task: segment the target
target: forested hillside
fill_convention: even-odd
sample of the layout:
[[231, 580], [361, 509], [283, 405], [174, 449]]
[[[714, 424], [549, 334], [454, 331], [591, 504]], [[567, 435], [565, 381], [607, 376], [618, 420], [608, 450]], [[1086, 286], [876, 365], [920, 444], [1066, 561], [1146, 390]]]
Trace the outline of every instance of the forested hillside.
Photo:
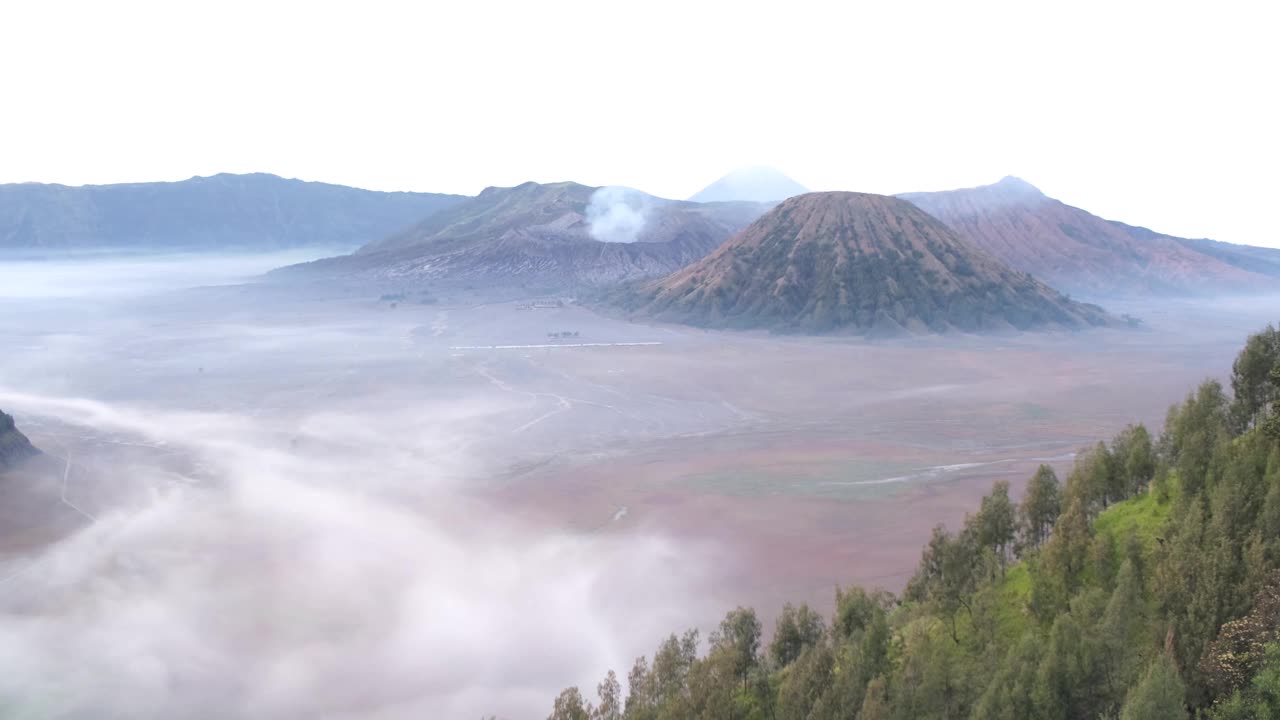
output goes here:
[[785, 608], [767, 637], [755, 611], [742, 607], [729, 612], [703, 649], [696, 629], [662, 640], [652, 658], [640, 657], [627, 674], [627, 691], [611, 670], [591, 700], [574, 687], [556, 697], [550, 720], [801, 719], [910, 720], [1068, 720], [1098, 718], [1133, 720], [1280, 718], [1280, 332], [1270, 327], [1249, 339], [1233, 368], [1230, 392], [1209, 380], [1170, 409], [1163, 431], [1155, 437], [1138, 424], [1080, 454], [1064, 483], [1045, 465], [1032, 477], [1019, 504], [1012, 501], [1007, 483], [997, 483], [959, 529], [936, 528], [902, 597], [855, 588], [837, 590], [832, 618], [803, 605]]

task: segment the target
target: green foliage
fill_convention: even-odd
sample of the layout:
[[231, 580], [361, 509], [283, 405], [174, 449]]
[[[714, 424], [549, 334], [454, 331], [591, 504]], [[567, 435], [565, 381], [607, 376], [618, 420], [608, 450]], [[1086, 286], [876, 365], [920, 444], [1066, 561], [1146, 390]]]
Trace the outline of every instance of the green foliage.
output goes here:
[[1024, 720], [1039, 716], [1037, 700], [1033, 697], [1038, 681], [1037, 674], [1044, 655], [1043, 645], [1038, 634], [1033, 632], [1025, 635], [1016, 645], [1011, 648], [978, 701], [971, 716], [975, 720]]
[[1248, 615], [1223, 625], [1201, 660], [1201, 670], [1211, 691], [1217, 696], [1225, 696], [1242, 689], [1259, 671], [1265, 659], [1266, 649], [1280, 640], [1280, 571], [1274, 571], [1258, 594]]
[[1034, 476], [1029, 481], [1021, 504], [1019, 508], [1020, 555], [1025, 551], [1039, 548], [1046, 540], [1061, 511], [1062, 501], [1062, 493], [1060, 483], [1053, 469], [1047, 465], [1040, 465]]
[[1171, 409], [1165, 425], [1167, 460], [1177, 472], [1185, 495], [1196, 495], [1211, 478], [1211, 465], [1215, 449], [1229, 441], [1227, 429], [1227, 399], [1218, 381], [1209, 380], [1203, 383], [1196, 392], [1188, 396], [1184, 403]]
[[1133, 496], [1147, 487], [1154, 477], [1156, 469], [1156, 459], [1151, 435], [1142, 424], [1127, 426], [1112, 442], [1111, 452], [1116, 464], [1115, 468], [1120, 476], [1117, 498]]
[[970, 597], [976, 589], [981, 574], [978, 565], [979, 554], [974, 534], [967, 532], [953, 538], [942, 526], [936, 526], [924, 552], [917, 572], [908, 585], [906, 595], [910, 599], [931, 601], [950, 622], [953, 641], [959, 642], [956, 620], [956, 614], [962, 607], [972, 615]]
[[561, 692], [555, 701], [553, 711], [547, 720], [592, 720], [592, 711], [588, 702], [586, 703], [577, 687], [571, 687]]
[[1280, 362], [1270, 372], [1269, 381], [1271, 395], [1270, 410], [1262, 426], [1266, 435], [1274, 440], [1280, 440]]
[[1017, 515], [1016, 510], [1009, 496], [1009, 484], [1003, 480], [994, 485], [991, 493], [983, 498], [977, 515], [970, 519], [968, 529], [973, 535], [978, 546], [989, 552], [997, 560], [1002, 576], [1010, 560], [1017, 532]]
[[1278, 385], [1272, 376], [1280, 365], [1280, 330], [1269, 324], [1264, 330], [1249, 337], [1233, 365], [1231, 379], [1233, 399], [1230, 415], [1234, 430], [1240, 432], [1263, 423], [1267, 420], [1269, 406], [1277, 400]]
[[1100, 514], [1094, 521], [1094, 530], [1096, 534], [1109, 536], [1114, 540], [1125, 538], [1131, 533], [1141, 542], [1143, 548], [1149, 552], [1154, 550], [1168, 520], [1172, 507], [1170, 498], [1161, 499], [1155, 492], [1139, 495], [1129, 500], [1112, 506]]
[[776, 622], [773, 638], [769, 648], [770, 657], [778, 667], [785, 667], [798, 659], [806, 648], [817, 646], [821, 641], [825, 633], [825, 623], [821, 615], [813, 610], [806, 604], [801, 604], [798, 608], [787, 602]]
[[[1040, 466], [1015, 508], [1006, 484], [998, 482], [956, 534], [936, 526], [901, 599], [855, 587], [837, 591], [830, 625], [806, 605], [784, 607], [766, 652], [761, 652], [761, 626], [753, 611], [740, 607], [725, 616], [704, 657], [698, 657], [696, 631], [664, 640], [650, 665], [641, 657], [629, 675], [630, 687], [622, 719], [729, 718], [744, 720], [915, 720], [919, 718], [992, 720], [1165, 719], [1197, 717], [1209, 720], [1280, 719], [1280, 441], [1267, 435], [1265, 422], [1235, 423], [1241, 398], [1230, 399], [1210, 380], [1172, 409], [1156, 443], [1142, 425], [1129, 425], [1109, 443], [1099, 443], [1080, 455], [1063, 488], [1050, 467]], [[557, 699], [553, 717], [617, 720], [617, 678], [600, 686], [600, 705], [593, 710], [571, 687]], [[1237, 373], [1254, 379], [1253, 362], [1237, 361]]]
[[793, 665], [784, 672], [778, 692], [778, 720], [804, 720], [811, 717], [814, 710], [830, 687], [835, 664], [834, 656], [829, 646], [825, 644], [805, 646]]
[[1165, 655], [1159, 655], [1148, 668], [1141, 681], [1129, 692], [1120, 715], [1120, 720], [1174, 720], [1188, 718], [1184, 703], [1185, 688], [1171, 659]]
[[745, 684], [749, 673], [757, 667], [762, 628], [754, 610], [740, 607], [726, 615], [718, 630], [711, 635], [710, 641], [713, 651], [720, 651], [725, 657], [729, 669], [733, 676]]
[[614, 671], [610, 670], [603, 681], [596, 687], [599, 701], [591, 720], [620, 720], [623, 716], [623, 708], [620, 684]]

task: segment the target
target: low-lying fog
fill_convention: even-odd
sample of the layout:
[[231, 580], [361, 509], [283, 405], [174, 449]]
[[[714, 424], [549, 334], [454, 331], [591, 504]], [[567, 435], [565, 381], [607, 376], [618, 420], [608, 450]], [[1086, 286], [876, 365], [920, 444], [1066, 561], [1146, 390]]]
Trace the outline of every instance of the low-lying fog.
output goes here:
[[200, 286], [223, 285], [240, 282], [280, 266], [304, 262], [336, 254], [334, 248], [300, 248], [273, 252], [209, 255], [193, 253], [160, 254], [87, 252], [70, 255], [64, 253], [0, 252], [0, 298], [12, 299], [75, 298], [102, 298]]
[[280, 299], [212, 290], [157, 294], [190, 282], [218, 285], [264, 269], [262, 256], [51, 260], [0, 267], [7, 286], [0, 289], [0, 403], [66, 475], [64, 499], [94, 518], [70, 537], [33, 552], [11, 552], [0, 575], [0, 705], [21, 717], [301, 717], [364, 718], [477, 717], [483, 712], [525, 718], [565, 682], [590, 681], [597, 669], [628, 664], [636, 651], [705, 602], [697, 590], [707, 557], [656, 535], [599, 536], [530, 526], [498, 506], [471, 499], [461, 481], [480, 469], [468, 448], [510, 401], [454, 394], [445, 378], [412, 378], [426, 393], [379, 380], [379, 366], [419, 361], [398, 321], [374, 304], [327, 323], [324, 309], [255, 307]]
[[768, 615], [784, 597], [823, 603], [837, 583], [861, 581], [899, 587], [934, 522], [956, 521], [995, 478], [1018, 479], [1039, 461], [1065, 462], [1073, 449], [1137, 420], [1158, 421], [1165, 407], [1205, 374], [1222, 374], [1247, 332], [1262, 325], [1272, 304], [1253, 300], [1225, 311], [1203, 304], [1120, 308], [1149, 319], [1149, 330], [1050, 336], [924, 338], [886, 343], [728, 335], [618, 323], [573, 306], [551, 310], [379, 301], [377, 294], [325, 300], [233, 284], [283, 261], [260, 256], [0, 260], [0, 405], [48, 456], [1, 486], [0, 507], [39, 484], [47, 492], [10, 525], [62, 527], [55, 539], [0, 534], [0, 707], [17, 717], [363, 718], [544, 717], [558, 689], [576, 683], [591, 691], [609, 667], [622, 674], [670, 631], [710, 623], [735, 604], [756, 604]]

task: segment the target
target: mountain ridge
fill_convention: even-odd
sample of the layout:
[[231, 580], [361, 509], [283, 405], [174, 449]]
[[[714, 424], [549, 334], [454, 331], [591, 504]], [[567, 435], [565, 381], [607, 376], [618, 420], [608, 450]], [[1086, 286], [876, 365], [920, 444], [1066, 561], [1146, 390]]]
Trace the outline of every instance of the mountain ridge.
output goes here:
[[333, 184], [290, 179], [266, 173], [235, 174], [225, 173], [176, 181], [73, 186], [57, 184], [25, 183], [0, 185], [0, 249], [45, 250], [92, 249], [278, 249], [303, 246], [353, 246], [386, 235], [462, 200], [464, 196], [424, 193], [370, 191]]
[[1179, 238], [1136, 226], [1102, 218], [1048, 196], [1027, 182], [1010, 175], [994, 184], [946, 191], [898, 194], [944, 222], [965, 239], [1017, 269], [1034, 274], [1054, 286], [1078, 294], [1103, 297], [1148, 294], [1171, 294], [1280, 288], [1280, 252], [1258, 247], [1248, 251], [1211, 245], [1212, 241]]
[[[491, 187], [476, 196], [394, 234], [361, 247], [351, 255], [325, 259], [275, 271], [275, 277], [332, 276], [362, 279], [382, 283], [425, 283], [493, 288], [517, 288], [539, 293], [573, 291], [639, 278], [665, 275], [704, 256], [734, 232], [763, 213], [768, 206], [756, 203], [695, 203], [659, 198], [626, 188], [598, 188], [571, 182], [527, 183], [505, 188]], [[632, 242], [607, 242], [596, 238], [608, 234], [631, 238]]]

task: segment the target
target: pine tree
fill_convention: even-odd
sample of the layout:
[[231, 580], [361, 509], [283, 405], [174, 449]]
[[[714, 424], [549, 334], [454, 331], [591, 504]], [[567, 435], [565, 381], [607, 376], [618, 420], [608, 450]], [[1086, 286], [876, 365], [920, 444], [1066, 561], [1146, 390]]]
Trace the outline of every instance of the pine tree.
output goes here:
[[1185, 720], [1189, 717], [1185, 707], [1185, 688], [1171, 659], [1167, 655], [1161, 654], [1149, 665], [1140, 682], [1129, 691], [1120, 714], [1120, 720]]
[[1101, 620], [1098, 634], [1102, 647], [1102, 674], [1104, 678], [1107, 706], [1117, 706], [1123, 701], [1125, 692], [1136, 680], [1138, 671], [1144, 664], [1144, 655], [1150, 646], [1149, 639], [1145, 637], [1147, 614], [1140, 581], [1132, 563], [1125, 560], [1118, 572], [1115, 585]]
[[1020, 555], [1027, 551], [1039, 548], [1046, 540], [1061, 511], [1062, 500], [1060, 483], [1054, 471], [1050, 466], [1041, 464], [1028, 483], [1023, 500], [1019, 508], [1019, 522], [1021, 537], [1018, 550]]
[[1005, 481], [1000, 481], [994, 484], [991, 493], [982, 499], [978, 513], [970, 521], [978, 545], [990, 551], [997, 560], [1002, 576], [1008, 563], [1017, 532], [1017, 512], [1009, 496], [1009, 484]]
[[971, 717], [975, 720], [1028, 720], [1038, 717], [1033, 694], [1036, 683], [1037, 670], [1042, 661], [1043, 646], [1037, 633], [1030, 632], [1010, 650], [987, 686], [975, 707]]

